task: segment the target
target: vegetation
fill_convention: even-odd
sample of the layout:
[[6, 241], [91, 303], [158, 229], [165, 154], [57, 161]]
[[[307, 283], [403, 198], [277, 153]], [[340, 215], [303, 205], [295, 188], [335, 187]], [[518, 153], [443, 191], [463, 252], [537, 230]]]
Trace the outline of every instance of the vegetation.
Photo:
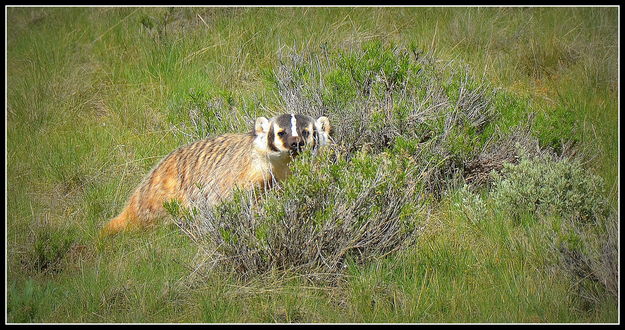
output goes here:
[[[11, 8], [7, 8], [7, 224], [7, 322], [504, 322], [618, 322], [618, 8]], [[237, 192], [232, 200], [212, 209], [200, 204], [190, 211], [167, 205], [175, 221], [148, 231], [127, 233], [105, 239], [97, 238], [102, 224], [120, 211], [131, 191], [153, 165], [177, 146], [203, 137], [250, 130], [256, 117], [286, 112], [328, 116], [335, 129], [334, 144], [315, 155], [305, 153], [292, 164], [294, 175], [275, 190]]]

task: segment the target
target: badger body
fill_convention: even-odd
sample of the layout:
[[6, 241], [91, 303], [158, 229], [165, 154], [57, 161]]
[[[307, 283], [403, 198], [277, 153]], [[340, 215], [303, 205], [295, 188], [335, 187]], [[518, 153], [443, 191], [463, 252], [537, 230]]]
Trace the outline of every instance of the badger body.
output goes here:
[[305, 147], [317, 148], [328, 143], [330, 128], [328, 119], [323, 116], [317, 119], [303, 115], [286, 114], [269, 119], [259, 116], [252, 132], [243, 134], [227, 134], [194, 142], [173, 151], [158, 163], [141, 182], [129, 199], [123, 211], [105, 225], [101, 234], [110, 235], [128, 228], [144, 227], [156, 223], [158, 219], [165, 217], [167, 213], [163, 205], [167, 202], [177, 201], [184, 207], [189, 207], [199, 201], [213, 205], [229, 197], [235, 187], [250, 189], [257, 185], [266, 188], [290, 175], [289, 162]]

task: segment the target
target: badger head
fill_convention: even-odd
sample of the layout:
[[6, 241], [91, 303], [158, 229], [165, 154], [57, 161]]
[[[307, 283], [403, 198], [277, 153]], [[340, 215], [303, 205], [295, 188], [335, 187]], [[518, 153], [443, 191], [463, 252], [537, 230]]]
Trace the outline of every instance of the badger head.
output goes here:
[[262, 117], [257, 118], [255, 125], [255, 133], [257, 137], [257, 143], [266, 147], [269, 153], [273, 154], [288, 155], [292, 157], [296, 156], [305, 148], [311, 148], [315, 151], [318, 147], [329, 144], [331, 129], [328, 117], [322, 116], [315, 120], [314, 118], [306, 115], [292, 114], [284, 114], [269, 119]]

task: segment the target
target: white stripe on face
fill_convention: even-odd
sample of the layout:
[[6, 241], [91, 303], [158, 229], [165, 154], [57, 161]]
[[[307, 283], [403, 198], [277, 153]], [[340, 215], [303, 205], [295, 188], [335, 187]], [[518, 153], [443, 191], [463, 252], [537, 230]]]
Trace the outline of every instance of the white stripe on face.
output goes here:
[[291, 114], [291, 128], [292, 136], [298, 136], [297, 129], [296, 119], [294, 114]]

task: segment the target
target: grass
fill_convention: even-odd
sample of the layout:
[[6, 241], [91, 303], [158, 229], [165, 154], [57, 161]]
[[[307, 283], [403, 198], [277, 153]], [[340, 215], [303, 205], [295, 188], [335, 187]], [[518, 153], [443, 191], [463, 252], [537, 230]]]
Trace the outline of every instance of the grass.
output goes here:
[[[472, 204], [459, 203], [464, 196], [443, 172], [438, 178], [450, 188], [428, 202], [432, 213], [415, 243], [389, 256], [365, 263], [347, 261], [344, 276], [333, 285], [311, 281], [301, 274], [275, 272], [244, 280], [227, 272], [205, 272], [195, 268], [204, 261], [200, 248], [174, 225], [104, 240], [96, 238], [101, 225], [119, 212], [132, 189], [160, 158], [189, 139], [231, 131], [247, 118], [284, 111], [285, 103], [274, 74], [287, 53], [328, 55], [327, 85], [320, 91], [335, 123], [355, 115], [350, 70], [363, 68], [357, 56], [363, 47], [379, 45], [383, 64], [402, 58], [391, 51], [394, 47], [419, 51], [453, 73], [466, 69], [476, 80], [497, 89], [491, 103], [498, 115], [481, 131], [463, 126], [453, 130], [447, 143], [461, 165], [496, 131], [508, 132], [534, 112], [532, 131], [541, 147], [563, 152], [569, 139], [588, 172], [602, 177], [606, 188], [600, 197], [612, 211], [618, 204], [618, 103], [617, 54], [618, 8], [30, 8], [7, 9], [6, 200], [7, 322], [16, 322], [425, 322], [618, 323], [618, 299], [598, 282], [572, 274], [553, 237], [575, 237], [583, 243], [576, 251], [592, 253], [603, 237], [600, 229], [568, 227], [568, 218], [557, 214], [527, 214], [515, 219], [493, 201], [494, 195], [482, 187]], [[404, 139], [389, 150], [375, 144], [372, 152], [416, 153], [414, 136], [398, 133]], [[355, 152], [363, 146], [357, 141], [378, 142], [384, 131], [375, 130], [363, 140], [343, 129]], [[206, 121], [203, 127], [194, 126], [194, 108]], [[402, 61], [383, 72], [404, 72]], [[393, 109], [411, 109], [399, 101]], [[427, 128], [437, 133], [445, 123]], [[212, 100], [223, 100], [212, 108], [206, 106]]]

